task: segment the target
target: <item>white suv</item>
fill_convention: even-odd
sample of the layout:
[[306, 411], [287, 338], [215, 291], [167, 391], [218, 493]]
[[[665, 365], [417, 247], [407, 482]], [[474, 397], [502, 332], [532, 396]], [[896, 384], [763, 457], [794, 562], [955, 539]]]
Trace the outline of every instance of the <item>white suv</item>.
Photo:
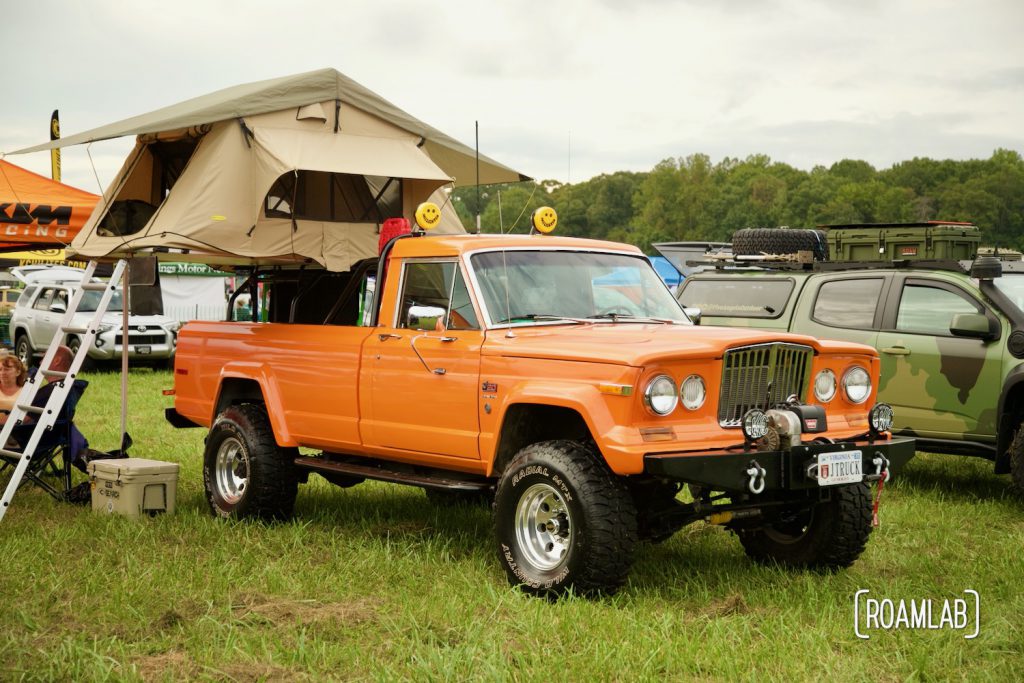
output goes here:
[[[81, 281], [82, 274], [80, 270], [62, 267], [51, 269], [13, 269], [12, 273], [27, 283], [13, 311], [9, 325], [17, 356], [28, 365], [34, 356], [43, 353], [58, 332], [59, 325], [74, 291]], [[129, 320], [128, 343], [128, 358], [149, 363], [169, 365], [173, 359], [180, 322], [164, 316], [144, 316], [130, 315]], [[120, 359], [122, 352], [122, 297], [120, 289], [113, 294], [107, 312], [103, 315], [95, 341], [88, 350], [87, 361], [102, 361]], [[69, 327], [85, 327], [92, 320], [102, 292], [86, 290]], [[82, 339], [79, 335], [69, 333], [63, 341], [76, 352]]]

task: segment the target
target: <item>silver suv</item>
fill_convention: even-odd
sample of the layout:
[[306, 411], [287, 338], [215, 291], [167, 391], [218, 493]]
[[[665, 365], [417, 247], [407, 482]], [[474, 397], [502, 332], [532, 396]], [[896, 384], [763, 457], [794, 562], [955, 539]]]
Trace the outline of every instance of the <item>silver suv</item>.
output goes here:
[[[77, 269], [60, 268], [49, 270], [11, 270], [27, 284], [12, 313], [9, 325], [17, 356], [28, 365], [34, 356], [43, 353], [58, 332], [58, 327], [82, 275]], [[129, 319], [128, 352], [130, 359], [156, 364], [169, 365], [173, 360], [180, 322], [164, 316], [143, 316], [131, 315]], [[87, 361], [103, 361], [120, 359], [122, 352], [122, 297], [120, 289], [114, 293], [107, 311], [102, 318], [95, 341], [88, 350]], [[86, 291], [69, 327], [84, 327], [92, 320], [101, 296], [100, 292]], [[77, 334], [68, 334], [64, 342], [76, 352], [82, 340]]]

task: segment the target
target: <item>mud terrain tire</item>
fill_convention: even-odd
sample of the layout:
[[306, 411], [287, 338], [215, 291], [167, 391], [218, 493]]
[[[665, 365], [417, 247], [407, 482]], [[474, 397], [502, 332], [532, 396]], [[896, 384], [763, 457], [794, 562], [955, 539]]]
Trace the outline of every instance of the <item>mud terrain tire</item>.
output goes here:
[[298, 449], [279, 447], [276, 443], [264, 406], [256, 404], [242, 404], [230, 407], [220, 414], [214, 423], [207, 438], [204, 456], [204, 483], [207, 500], [214, 516], [230, 518], [252, 518], [270, 521], [288, 519], [292, 513], [297, 492], [298, 482], [294, 460]]
[[820, 230], [776, 228], [748, 228], [734, 232], [732, 238], [732, 250], [735, 255], [792, 254], [801, 251], [812, 251], [815, 261], [828, 261], [828, 244], [825, 233]]
[[632, 564], [637, 538], [637, 516], [631, 495], [625, 485], [588, 446], [574, 441], [547, 441], [528, 446], [519, 452], [503, 473], [498, 484], [494, 507], [494, 520], [498, 554], [510, 582], [530, 594], [555, 598], [571, 590], [580, 595], [612, 594], [625, 582]]
[[832, 499], [816, 505], [806, 513], [789, 522], [773, 524], [754, 530], [739, 530], [740, 540], [748, 556], [755, 561], [765, 563], [778, 563], [789, 567], [826, 570], [849, 567], [863, 552], [872, 529], [872, 516], [870, 488], [864, 483], [839, 487], [832, 492]]

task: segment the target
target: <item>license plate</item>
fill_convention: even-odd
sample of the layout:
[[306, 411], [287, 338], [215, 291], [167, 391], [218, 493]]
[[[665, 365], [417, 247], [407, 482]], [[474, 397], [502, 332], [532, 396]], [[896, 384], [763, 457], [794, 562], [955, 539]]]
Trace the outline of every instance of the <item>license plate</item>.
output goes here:
[[135, 346], [135, 352], [141, 355], [151, 354], [151, 346], [147, 345], [143, 346]]
[[829, 486], [856, 483], [863, 481], [862, 460], [862, 452], [857, 450], [837, 452], [820, 453], [817, 458], [817, 481], [820, 486]]

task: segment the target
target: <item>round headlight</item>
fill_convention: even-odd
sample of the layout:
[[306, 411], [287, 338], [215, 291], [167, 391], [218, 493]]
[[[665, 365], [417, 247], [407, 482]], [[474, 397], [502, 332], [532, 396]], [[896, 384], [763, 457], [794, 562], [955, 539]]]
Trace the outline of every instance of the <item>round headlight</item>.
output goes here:
[[842, 380], [844, 391], [848, 400], [856, 405], [862, 403], [869, 397], [871, 390], [871, 383], [869, 373], [862, 367], [858, 366], [854, 366], [845, 373]]
[[769, 418], [762, 410], [754, 408], [748, 411], [744, 414], [742, 421], [742, 430], [744, 435], [747, 439], [752, 441], [762, 438], [768, 433], [769, 427]]
[[835, 373], [829, 369], [823, 369], [816, 375], [814, 385], [814, 394], [819, 402], [826, 403], [832, 400], [836, 394], [837, 384]]
[[698, 375], [689, 375], [683, 382], [680, 389], [680, 396], [683, 406], [687, 409], [692, 411], [700, 408], [704, 403], [706, 396], [706, 390], [703, 378]]
[[869, 414], [869, 418], [871, 429], [876, 433], [887, 432], [891, 430], [893, 424], [894, 412], [892, 407], [885, 403], [876, 403], [871, 410]]
[[649, 382], [644, 392], [644, 398], [645, 404], [651, 412], [661, 416], [667, 415], [675, 409], [678, 401], [675, 383], [671, 378], [665, 375], [659, 375]]

